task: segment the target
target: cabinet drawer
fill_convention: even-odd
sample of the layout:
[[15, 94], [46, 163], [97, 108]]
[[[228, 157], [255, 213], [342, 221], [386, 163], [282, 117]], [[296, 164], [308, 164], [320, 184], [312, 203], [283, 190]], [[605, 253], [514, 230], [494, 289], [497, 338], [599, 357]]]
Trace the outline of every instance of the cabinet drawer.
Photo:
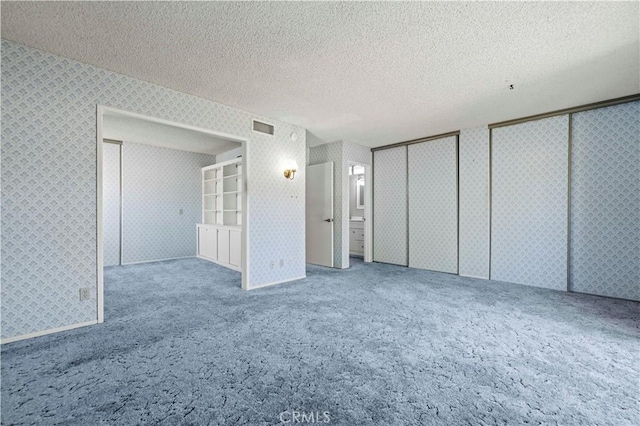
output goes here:
[[358, 242], [356, 239], [356, 230], [351, 229], [349, 235], [349, 244], [350, 250], [354, 250]]

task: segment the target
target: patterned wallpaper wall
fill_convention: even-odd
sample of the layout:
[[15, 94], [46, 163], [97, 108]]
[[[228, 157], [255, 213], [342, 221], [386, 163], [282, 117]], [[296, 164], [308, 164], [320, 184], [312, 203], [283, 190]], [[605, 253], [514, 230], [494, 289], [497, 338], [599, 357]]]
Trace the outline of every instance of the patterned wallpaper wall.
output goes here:
[[572, 114], [571, 239], [571, 263], [570, 274], [572, 291], [636, 300], [640, 300], [640, 101]]
[[492, 129], [492, 198], [491, 249], [491, 279], [562, 290], [567, 289], [567, 266], [568, 150], [568, 116], [564, 115]]
[[120, 265], [120, 251], [121, 247], [120, 236], [120, 179], [121, 175], [120, 158], [121, 144], [103, 143], [103, 258], [104, 266]]
[[155, 260], [195, 256], [197, 251], [197, 242], [195, 224], [201, 222], [201, 168], [216, 163], [216, 156], [139, 144], [124, 141], [123, 148], [123, 264]]
[[459, 266], [459, 275], [488, 279], [489, 275], [489, 145], [489, 131], [487, 127], [462, 130], [459, 136]]
[[457, 195], [457, 138], [455, 136], [408, 145], [409, 224], [409, 267], [452, 273], [458, 273], [458, 257], [457, 248], [458, 244]]
[[[2, 207], [2, 338], [96, 320], [97, 314], [94, 292], [91, 301], [79, 302], [78, 290], [82, 287], [96, 288], [96, 105], [100, 104], [137, 113], [223, 132], [250, 139], [247, 150], [248, 225], [250, 270], [247, 277], [250, 287], [305, 276], [305, 259], [304, 172], [306, 132], [303, 128], [229, 107], [12, 42], [2, 40]], [[253, 118], [275, 123], [275, 136], [251, 132], [251, 122]], [[282, 178], [283, 165], [296, 162], [300, 169], [294, 181]], [[275, 258], [290, 259], [284, 268], [270, 269], [269, 261]], [[299, 135], [295, 142], [290, 138], [291, 133]]]
[[374, 168], [373, 173], [374, 177], [373, 234], [373, 253], [374, 261], [408, 266], [407, 246], [407, 146], [402, 146], [374, 152]]

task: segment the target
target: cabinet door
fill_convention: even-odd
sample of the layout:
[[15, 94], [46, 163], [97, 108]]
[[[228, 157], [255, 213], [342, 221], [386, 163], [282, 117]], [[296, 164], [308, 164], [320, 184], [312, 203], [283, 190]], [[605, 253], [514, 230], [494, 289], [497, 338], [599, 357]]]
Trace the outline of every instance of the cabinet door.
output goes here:
[[216, 229], [205, 227], [198, 227], [198, 251], [199, 255], [211, 259], [216, 260], [217, 254]]
[[355, 251], [357, 246], [358, 240], [357, 242], [356, 236], [357, 230], [355, 229], [350, 229], [350, 233], [349, 242], [350, 251]]
[[236, 266], [241, 266], [241, 231], [230, 231], [229, 236], [230, 234], [230, 245], [229, 243], [230, 251], [230, 264]]
[[230, 231], [227, 229], [217, 229], [217, 243], [218, 253], [217, 261], [224, 263], [229, 263], [230, 258], [229, 247], [229, 240], [230, 234], [229, 236]]

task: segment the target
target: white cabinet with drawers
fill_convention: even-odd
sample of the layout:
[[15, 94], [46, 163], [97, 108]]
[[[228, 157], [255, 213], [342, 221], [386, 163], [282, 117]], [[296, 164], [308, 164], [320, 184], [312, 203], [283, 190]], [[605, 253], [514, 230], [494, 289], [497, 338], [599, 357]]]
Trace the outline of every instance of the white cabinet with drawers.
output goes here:
[[351, 220], [349, 228], [349, 251], [350, 255], [364, 256], [364, 221], [358, 220], [360, 221]]
[[242, 260], [241, 247], [241, 236], [242, 232], [238, 227], [213, 225], [209, 224], [197, 224], [198, 246], [198, 257], [207, 260], [214, 262], [234, 270], [241, 271]]

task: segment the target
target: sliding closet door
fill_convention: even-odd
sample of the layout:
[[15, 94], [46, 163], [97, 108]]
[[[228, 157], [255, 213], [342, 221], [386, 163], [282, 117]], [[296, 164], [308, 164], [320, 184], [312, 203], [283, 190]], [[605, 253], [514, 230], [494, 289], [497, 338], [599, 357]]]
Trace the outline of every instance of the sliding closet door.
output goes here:
[[640, 101], [572, 114], [572, 132], [570, 281], [572, 291], [636, 300], [640, 299], [640, 142]]
[[487, 279], [489, 278], [489, 129], [485, 127], [461, 130], [459, 137], [459, 275]]
[[374, 230], [373, 240], [374, 254], [374, 261], [402, 265], [407, 265], [407, 146], [403, 146], [374, 152], [374, 185], [373, 189], [374, 197], [373, 208], [374, 222], [373, 226]]
[[103, 209], [103, 258], [104, 266], [120, 265], [121, 261], [121, 180], [121, 145], [112, 143], [103, 143], [103, 193], [102, 197]]
[[564, 115], [492, 129], [492, 190], [491, 253], [491, 279], [561, 290], [567, 290], [568, 184], [568, 116]]
[[451, 137], [434, 140], [408, 146], [409, 168], [409, 267], [452, 273], [457, 273], [458, 269], [457, 261], [458, 257], [457, 248], [458, 228], [457, 221], [457, 137]]

